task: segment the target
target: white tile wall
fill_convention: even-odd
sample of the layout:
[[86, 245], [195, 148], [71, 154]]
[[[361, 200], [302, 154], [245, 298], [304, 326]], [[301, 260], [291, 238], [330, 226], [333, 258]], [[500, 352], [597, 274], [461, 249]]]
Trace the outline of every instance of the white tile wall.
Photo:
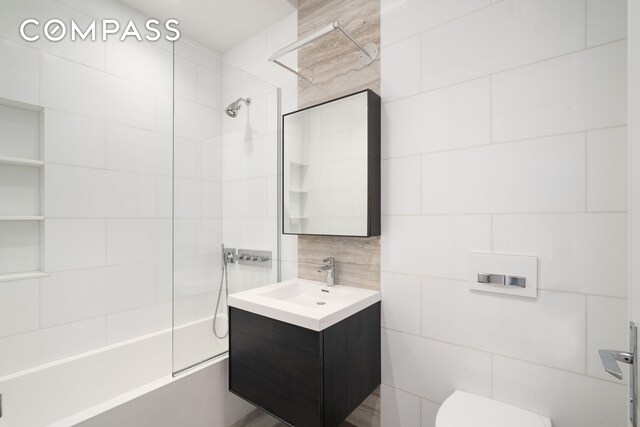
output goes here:
[[[222, 75], [221, 56], [194, 42], [182, 41], [176, 45], [176, 70], [175, 135], [173, 161], [175, 178], [173, 182], [175, 225], [174, 231], [175, 253], [175, 282], [173, 288], [177, 300], [173, 310], [173, 320], [176, 325], [212, 316], [215, 305], [210, 299], [219, 286], [222, 215], [222, 152], [219, 141], [222, 129]], [[108, 339], [131, 334], [125, 327], [125, 320], [151, 316], [163, 325], [172, 322], [157, 306], [151, 306], [108, 317]], [[198, 336], [187, 335], [174, 345], [174, 368], [179, 369], [185, 367], [186, 360], [190, 363], [215, 355], [209, 347], [201, 354], [202, 346], [197, 342]], [[172, 191], [170, 179], [159, 178], [157, 182], [158, 198], [163, 200], [159, 213], [171, 217], [170, 204]], [[159, 278], [157, 299], [162, 302], [170, 300], [171, 283], [162, 284], [165, 279]], [[146, 320], [138, 323], [140, 331], [150, 330], [151, 323]], [[159, 269], [159, 276], [168, 274], [168, 265], [163, 264]]]
[[380, 387], [381, 399], [381, 405], [380, 412], [382, 425], [391, 425], [401, 427], [420, 426], [421, 401], [420, 397], [392, 387], [384, 384]]
[[502, 357], [493, 356], [493, 397], [498, 400], [510, 404], [550, 417], [554, 426], [624, 426], [627, 418], [627, 388], [623, 385], [591, 378], [585, 376]]
[[[290, 87], [288, 91], [283, 90], [281, 99], [284, 114], [297, 107], [297, 83], [294, 75], [265, 60], [272, 52], [297, 38], [297, 11], [224, 53], [224, 83], [222, 91], [222, 105], [226, 106], [240, 97], [251, 97], [252, 101], [250, 107], [243, 106], [234, 120], [223, 114], [222, 129], [222, 171], [218, 173], [222, 181], [222, 238], [226, 246], [239, 248], [269, 250], [276, 258], [277, 228], [277, 109], [275, 86]], [[275, 282], [277, 278], [274, 261], [273, 269], [260, 269], [234, 265], [229, 268], [229, 283], [231, 293]], [[297, 277], [297, 237], [284, 238], [282, 244], [282, 278]], [[296, 55], [290, 55], [292, 62], [294, 66]]]
[[[382, 426], [420, 425], [434, 427], [438, 406], [456, 387], [547, 415], [557, 427], [624, 425], [625, 387], [603, 372], [596, 349], [626, 347], [627, 206], [626, 167], [626, 16], [624, 0], [548, 0], [454, 1], [382, 0], [382, 168], [383, 174], [381, 259], [383, 311], [383, 351]], [[533, 300], [472, 292], [466, 288], [468, 252], [473, 251], [537, 255], [539, 297]]]
[[39, 70], [40, 66], [39, 53], [36, 49], [33, 49], [6, 39], [0, 37], [0, 97], [4, 98], [37, 105], [39, 98]]
[[106, 160], [108, 169], [157, 175], [171, 175], [172, 159], [172, 136], [156, 132], [122, 125], [111, 123], [106, 128]]
[[626, 214], [582, 214], [536, 215], [497, 215], [493, 217], [493, 250], [497, 252], [537, 255], [539, 259], [538, 285], [540, 289], [552, 289], [580, 293], [626, 297], [626, 271], [627, 267], [626, 246], [627, 226]]
[[108, 315], [107, 318], [107, 341], [109, 344], [123, 341], [141, 336], [161, 330], [170, 328], [172, 326], [171, 303], [163, 303]]
[[39, 282], [36, 278], [35, 280], [17, 281], [12, 281], [0, 283], [0, 337], [3, 337], [38, 329], [39, 325]]
[[202, 202], [200, 216], [204, 218], [222, 218], [222, 211], [221, 200], [223, 200], [222, 195], [222, 183], [203, 181], [200, 183]]
[[627, 0], [587, 0], [587, 45], [592, 46], [620, 39], [625, 38], [627, 33]]
[[489, 5], [489, 0], [462, 0], [458, 1], [440, 0], [433, 1], [411, 0], [381, 0], [381, 11], [384, 17], [381, 21], [381, 41], [383, 46], [422, 32]]
[[105, 224], [105, 220], [99, 219], [46, 219], [45, 224], [44, 250], [45, 256], [45, 271], [50, 272], [81, 269], [105, 265], [106, 259]]
[[45, 213], [49, 217], [154, 217], [156, 208], [155, 179], [150, 175], [136, 174], [99, 169], [52, 165], [47, 165], [45, 171], [46, 190], [45, 195]]
[[40, 187], [40, 170], [33, 168], [12, 165], [0, 164], [0, 179], [3, 184], [0, 188], [0, 200], [4, 200], [0, 208], [0, 215], [33, 215], [37, 216], [41, 214]]
[[561, 2], [550, 0], [509, 0], [470, 14], [422, 34], [422, 89], [426, 90], [444, 86], [571, 52], [584, 48], [585, 20], [585, 2], [581, 0], [568, 0]]
[[421, 198], [420, 194], [421, 176], [421, 160], [419, 156], [404, 157], [382, 160], [381, 165], [381, 181], [382, 215], [389, 215], [418, 214], [421, 212]]
[[439, 409], [440, 405], [434, 402], [422, 398], [421, 405], [421, 427], [436, 427], [435, 423], [438, 409]]
[[111, 219], [106, 221], [106, 261], [108, 265], [113, 265], [166, 259], [171, 257], [171, 228], [169, 219]]
[[385, 85], [381, 88], [381, 96], [387, 101], [401, 98], [419, 93], [421, 87], [420, 64], [420, 39], [417, 35], [385, 47], [381, 49], [381, 56], [383, 55], [385, 60], [381, 62], [381, 79], [388, 80], [389, 84]]
[[22, 272], [31, 272], [41, 270], [41, 247], [40, 243], [41, 235], [41, 227], [38, 221], [0, 221], [0, 232], [3, 237], [0, 243], [0, 274]]
[[482, 148], [431, 154], [422, 157], [422, 212], [428, 214], [456, 213], [531, 212], [575, 212], [585, 208], [585, 137], [583, 133], [509, 144], [496, 144]]
[[[90, 67], [57, 57], [43, 52], [40, 57], [41, 63], [40, 83], [41, 87], [40, 102], [42, 106], [79, 114], [84, 114], [98, 118], [105, 118], [115, 122], [147, 129], [155, 129], [156, 125], [155, 93], [150, 89], [120, 77], [105, 73]], [[68, 96], [71, 92], [75, 96]]]
[[[170, 93], [172, 89], [173, 78], [172, 67], [173, 60], [171, 52], [151, 44], [143, 43], [122, 43], [115, 41], [105, 44], [106, 52], [106, 71], [113, 74], [123, 77], [141, 84], [151, 86], [161, 91]], [[153, 78], [149, 78], [149, 69], [153, 69]]]
[[394, 102], [384, 103], [382, 107], [382, 141], [393, 141], [393, 143], [382, 143], [382, 158], [395, 157], [430, 152], [447, 150], [490, 143], [490, 81], [486, 78], [402, 99]]
[[[621, 348], [626, 349], [628, 345], [628, 317], [627, 301], [623, 298], [616, 298], [593, 296], [587, 296], [587, 375], [618, 383], [621, 383], [603, 370], [601, 361], [597, 349], [614, 349]], [[623, 383], [629, 382], [626, 374]]]
[[106, 344], [105, 327], [105, 318], [95, 318], [86, 321], [76, 322], [51, 328], [39, 329], [29, 332], [0, 338], [0, 375], [3, 376], [7, 374], [34, 367], [49, 362], [99, 348]]
[[385, 329], [382, 334], [382, 381], [386, 384], [436, 402], [442, 403], [454, 390], [459, 389], [485, 396], [491, 396], [491, 354], [480, 351], [458, 347], [453, 345]]
[[[171, 243], [173, 96], [173, 47], [166, 43], [60, 43], [20, 41], [16, 29], [25, 16], [34, 16], [43, 22], [52, 17], [84, 23], [93, 18], [143, 18], [140, 14], [112, 0], [81, 1], [73, 0], [6, 0], [0, 14], [0, 98], [32, 104], [44, 108], [44, 151], [40, 155], [45, 159], [44, 240], [43, 263], [50, 276], [38, 281], [0, 282], [0, 376], [167, 328], [171, 325]], [[222, 129], [222, 56], [184, 38], [176, 45], [176, 130], [175, 164], [178, 214], [186, 217], [185, 236], [176, 236], [179, 246], [189, 257], [182, 260], [194, 277], [211, 277], [219, 272], [219, 245], [222, 235], [222, 151], [219, 139]], [[38, 250], [39, 223], [1, 221], [0, 227], [10, 227], [18, 233], [0, 244], [0, 272], [5, 272], [5, 264], [27, 270], [38, 269], [18, 261]], [[204, 298], [193, 297], [192, 320], [209, 315], [212, 286], [210, 282]], [[144, 371], [144, 367], [132, 364], [131, 369]]]
[[421, 285], [419, 276], [406, 275], [383, 272], [381, 275], [381, 292], [385, 301], [384, 305], [382, 305], [382, 325], [387, 328], [416, 335], [420, 335], [421, 331]]
[[10, 157], [14, 157], [28, 159], [41, 159], [40, 146], [40, 127], [39, 123], [40, 117], [40, 112], [24, 108], [17, 108], [12, 106], [0, 105], [0, 129], [2, 129], [0, 136], [0, 155]]
[[536, 300], [469, 291], [466, 281], [456, 281], [423, 277], [422, 282], [422, 335], [426, 337], [521, 359], [585, 374], [586, 296], [560, 292], [540, 291]]
[[45, 126], [46, 144], [44, 144], [44, 156], [49, 163], [100, 168], [106, 167], [105, 152], [106, 126], [104, 120], [48, 109], [45, 114]]
[[152, 304], [155, 302], [156, 290], [156, 264], [152, 263], [133, 264], [97, 269], [88, 269], [56, 273], [41, 279], [41, 296], [42, 311], [41, 326], [48, 327], [98, 317]]
[[390, 216], [382, 218], [382, 232], [384, 236], [381, 248], [381, 271], [454, 278], [464, 280], [468, 274], [467, 261], [468, 252], [473, 251], [485, 252], [491, 250], [491, 217], [487, 215], [483, 216], [441, 216]]
[[588, 211], [627, 211], [627, 128], [623, 126], [614, 128], [591, 131], [587, 135], [587, 207]]
[[612, 44], [593, 48], [499, 74], [493, 77], [492, 103], [493, 113], [493, 141], [505, 141], [605, 127], [623, 125], [626, 120], [626, 41], [621, 41]]

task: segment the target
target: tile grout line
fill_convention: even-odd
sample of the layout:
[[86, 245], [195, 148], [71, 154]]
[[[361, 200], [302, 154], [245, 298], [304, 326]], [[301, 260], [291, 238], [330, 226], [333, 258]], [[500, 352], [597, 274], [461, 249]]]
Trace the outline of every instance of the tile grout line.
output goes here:
[[494, 119], [493, 114], [493, 75], [492, 73], [489, 77], [489, 143], [492, 144], [494, 143], [493, 136], [493, 123]]
[[405, 389], [396, 385], [391, 384], [383, 382], [381, 382], [381, 385], [385, 385], [386, 386], [410, 395], [415, 397], [421, 400], [423, 400], [439, 405], [441, 405], [441, 403], [437, 401], [430, 399]]
[[[607, 211], [594, 211], [572, 210], [568, 210], [566, 211], [527, 211], [499, 212], [495, 211], [479, 212], [433, 212], [409, 214], [385, 214], [381, 216], [384, 218], [395, 218], [418, 217], [441, 217], [445, 216], [452, 217], [479, 216], [488, 216], [492, 215], [497, 216], [509, 216], [542, 215], [614, 215], [627, 214], [627, 211], [619, 211], [615, 210]], [[133, 217], [130, 219], [143, 218], [149, 218], [147, 217]]]
[[[385, 327], [386, 330], [405, 335], [430, 341], [475, 352], [484, 354], [494, 358], [500, 357], [543, 368], [580, 376], [589, 379], [607, 383], [619, 384], [622, 386], [626, 386], [615, 381], [603, 379], [599, 377], [591, 376], [586, 372], [586, 366], [584, 372], [579, 372], [544, 364], [537, 362], [499, 353], [494, 353], [490, 351], [480, 349], [459, 344], [430, 337], [421, 336], [407, 332]], [[391, 385], [396, 388], [398, 387]]]
[[589, 156], [588, 141], [589, 143], [588, 130], [584, 134], [584, 153], [585, 157], [584, 164], [584, 172], [585, 186], [584, 184], [585, 196], [584, 211], [589, 212], [588, 205], [589, 207], [589, 181], [588, 177], [589, 165]]
[[[485, 78], [513, 71], [518, 69], [540, 64], [545, 62], [562, 58], [566, 56], [574, 55], [580, 53], [594, 49], [622, 42], [627, 40], [627, 36], [612, 40], [595, 45], [570, 51], [560, 54], [540, 59], [527, 63], [503, 69], [490, 72], [443, 85], [424, 90], [420, 92], [405, 96], [384, 101], [383, 104], [388, 104], [429, 93], [449, 88]], [[423, 89], [423, 85], [421, 83], [421, 89]]]
[[589, 376], [589, 365], [588, 361], [589, 361], [588, 355], [589, 351], [589, 321], [588, 323], [589, 313], [588, 305], [589, 301], [589, 296], [585, 294], [584, 299], [584, 323], [585, 327], [584, 332], [584, 341], [585, 347], [584, 356], [585, 376]]
[[[488, 4], [466, 12], [461, 15], [456, 16], [445, 21], [428, 28], [420, 30], [417, 32], [407, 36], [403, 37], [383, 46], [388, 47], [406, 40], [417, 35], [422, 38], [423, 34], [456, 21], [463, 18], [473, 15], [479, 12], [492, 7], [494, 4], [490, 3]], [[381, 13], [380, 17], [382, 21], [382, 19], [385, 15], [385, 13]], [[381, 31], [382, 34], [382, 22], [380, 23]]]
[[500, 141], [493, 142], [486, 144], [480, 144], [429, 151], [403, 154], [383, 157], [382, 160], [387, 160], [403, 158], [415, 156], [426, 156], [468, 150], [480, 149], [508, 144], [525, 143], [535, 143], [540, 140], [564, 136], [578, 135], [583, 133], [627, 127], [627, 123], [623, 123], [594, 128], [581, 129], [558, 133], [550, 134]]
[[[558, 289], [542, 288], [538, 287], [539, 291], [543, 292], [567, 294], [579, 296], [587, 296], [605, 298], [610, 298], [620, 300], [626, 300], [627, 296], [617, 296], [600, 294], [586, 293]], [[454, 282], [459, 282], [459, 284], [466, 283], [467, 279], [454, 278], [448, 277], [428, 275], [412, 273], [389, 271], [391, 270], [382, 270], [382, 273], [391, 274], [400, 276], [417, 277], [427, 279], [444, 280]], [[500, 255], [503, 252], [499, 252]]]
[[585, 49], [588, 48], [588, 17], [589, 13], [588, 0], [584, 0], [584, 37], [583, 41], [584, 43]]
[[490, 216], [490, 248], [491, 252], [494, 252], [494, 216], [492, 213]]
[[494, 364], [495, 354], [491, 353], [490, 362], [490, 397], [493, 399], [495, 395], [495, 391], [494, 376], [495, 378], [494, 371]]

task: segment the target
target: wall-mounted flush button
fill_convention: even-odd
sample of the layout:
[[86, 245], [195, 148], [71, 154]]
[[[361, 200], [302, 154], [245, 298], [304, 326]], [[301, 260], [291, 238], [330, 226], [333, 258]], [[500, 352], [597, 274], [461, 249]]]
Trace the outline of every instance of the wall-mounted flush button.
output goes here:
[[531, 297], [535, 298], [537, 294], [537, 257], [533, 256], [480, 253], [471, 253], [469, 260], [469, 289], [479, 291]]
[[526, 287], [526, 277], [510, 276], [506, 276], [505, 281], [505, 285], [508, 286], [514, 286], [524, 288]]
[[500, 274], [478, 273], [478, 277], [477, 279], [478, 283], [494, 284], [499, 285], [504, 285], [505, 283], [505, 276]]

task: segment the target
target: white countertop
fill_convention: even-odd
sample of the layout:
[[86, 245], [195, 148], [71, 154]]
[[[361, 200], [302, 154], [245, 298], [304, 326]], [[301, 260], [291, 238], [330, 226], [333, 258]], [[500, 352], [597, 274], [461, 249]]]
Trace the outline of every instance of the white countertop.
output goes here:
[[329, 288], [325, 283], [302, 279], [293, 279], [288, 281], [273, 284], [229, 295], [229, 306], [237, 308], [270, 318], [316, 331], [320, 331], [329, 327], [381, 300], [380, 292], [362, 288], [338, 285]]

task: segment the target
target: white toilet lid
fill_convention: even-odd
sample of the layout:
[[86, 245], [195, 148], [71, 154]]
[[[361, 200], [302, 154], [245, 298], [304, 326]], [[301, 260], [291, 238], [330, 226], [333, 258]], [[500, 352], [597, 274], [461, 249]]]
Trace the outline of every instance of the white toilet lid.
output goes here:
[[437, 414], [436, 427], [552, 427], [551, 420], [546, 417], [509, 405], [476, 395], [456, 390], [441, 406]]

